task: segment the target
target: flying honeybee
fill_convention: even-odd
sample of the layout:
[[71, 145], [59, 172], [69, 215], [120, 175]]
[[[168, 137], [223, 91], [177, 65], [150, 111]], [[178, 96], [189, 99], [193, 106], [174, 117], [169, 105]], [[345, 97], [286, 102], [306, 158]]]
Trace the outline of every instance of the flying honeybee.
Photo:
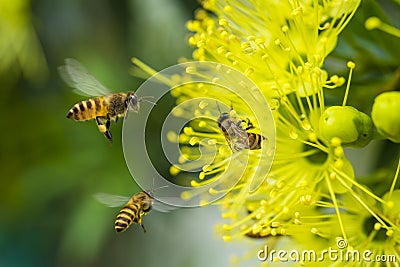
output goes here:
[[139, 224], [142, 228], [145, 233], [147, 231], [142, 223], [143, 216], [147, 215], [153, 208], [159, 211], [166, 212], [174, 208], [173, 207], [165, 205], [159, 202], [156, 202], [154, 198], [153, 190], [149, 190], [145, 191], [142, 191], [133, 195], [132, 197], [121, 196], [104, 193], [98, 193], [93, 196], [100, 202], [110, 207], [118, 207], [124, 205], [124, 206], [116, 216], [115, 225], [115, 232], [122, 232], [128, 229], [132, 223]]
[[[217, 120], [218, 125], [222, 132], [230, 147], [233, 152], [237, 152], [244, 149], [251, 149], [249, 150], [261, 149], [262, 140], [266, 140], [266, 137], [256, 133], [249, 132], [250, 129], [254, 129], [253, 125], [249, 119], [245, 120], [241, 120], [237, 118], [232, 116], [227, 112], [220, 113], [220, 115]], [[247, 121], [247, 127], [245, 128], [241, 125]], [[217, 109], [219, 110], [219, 105]]]
[[60, 74], [67, 84], [75, 89], [74, 91], [79, 94], [86, 96], [91, 96], [92, 98], [78, 102], [70, 109], [66, 116], [67, 118], [79, 121], [85, 121], [95, 119], [99, 130], [112, 143], [112, 135], [109, 129], [111, 121], [117, 121], [119, 117], [124, 117], [128, 110], [138, 112], [140, 99], [136, 96], [134, 92], [126, 92], [114, 93], [102, 84], [83, 67], [77, 60], [71, 59], [65, 59], [65, 65], [58, 68], [60, 73]]

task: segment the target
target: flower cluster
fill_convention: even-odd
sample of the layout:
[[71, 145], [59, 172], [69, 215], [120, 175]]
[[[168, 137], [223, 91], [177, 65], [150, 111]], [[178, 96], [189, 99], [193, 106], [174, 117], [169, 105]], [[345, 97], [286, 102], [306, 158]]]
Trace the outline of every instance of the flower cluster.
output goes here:
[[[230, 148], [216, 121], [222, 111], [210, 110], [203, 102], [191, 108], [175, 110], [175, 117], [196, 118], [178, 135], [171, 133], [168, 139], [181, 144], [182, 156], [177, 165], [171, 167], [171, 174], [179, 175], [180, 169], [201, 168], [198, 179], [192, 180], [192, 186], [198, 187], [218, 180], [228, 168], [244, 169], [238, 183], [227, 192], [214, 188], [209, 189], [208, 194], [228, 193], [217, 202], [222, 208], [222, 216], [228, 222], [217, 228], [225, 241], [243, 238], [263, 238], [267, 241], [274, 237], [287, 236], [294, 245], [321, 251], [328, 247], [334, 247], [338, 237], [343, 238], [349, 245], [346, 249], [369, 249], [376, 254], [391, 254], [400, 259], [400, 193], [397, 182], [400, 164], [395, 174], [388, 171], [370, 174], [374, 181], [380, 177], [391, 186], [383, 192], [376, 192], [355, 175], [354, 166], [346, 155], [344, 147], [361, 148], [367, 146], [371, 140], [380, 136], [399, 143], [400, 131], [400, 119], [397, 111], [400, 104], [398, 91], [389, 96], [379, 96], [375, 102], [372, 117], [347, 104], [350, 82], [356, 64], [348, 61], [349, 73], [347, 83], [345, 78], [329, 74], [324, 68], [325, 59], [335, 48], [340, 34], [354, 15], [360, 4], [360, 0], [296, 1], [271, 1], [209, 0], [202, 2], [202, 8], [196, 12], [195, 20], [188, 22], [187, 28], [194, 33], [188, 41], [194, 47], [193, 60], [212, 61], [227, 65], [243, 73], [256, 84], [269, 104], [265, 109], [271, 109], [275, 123], [276, 139], [276, 150], [270, 171], [257, 178], [264, 182], [255, 191], [249, 190], [253, 176], [260, 164], [260, 150], [249, 150], [249, 160], [245, 166], [228, 167], [230, 160], [238, 154]], [[249, 120], [257, 133], [259, 122], [256, 115], [243, 102], [240, 95], [225, 93], [202, 83], [201, 86], [187, 85], [174, 89], [172, 93], [178, 104], [196, 97], [212, 97], [231, 107], [235, 117]], [[341, 105], [328, 106], [326, 93], [341, 86], [347, 86]], [[212, 163], [194, 166], [192, 161], [204, 155], [207, 148], [219, 151]], [[216, 120], [203, 119], [205, 115]], [[182, 195], [188, 199], [192, 195]], [[204, 151], [198, 150], [201, 144]]]

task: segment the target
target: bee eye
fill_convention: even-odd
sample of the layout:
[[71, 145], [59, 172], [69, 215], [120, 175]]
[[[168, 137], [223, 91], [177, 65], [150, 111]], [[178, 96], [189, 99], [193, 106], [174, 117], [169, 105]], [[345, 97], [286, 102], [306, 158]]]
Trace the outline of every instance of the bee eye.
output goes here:
[[129, 97], [129, 104], [134, 107], [136, 107], [138, 104], [138, 100], [136, 96], [134, 95], [133, 95]]
[[145, 212], [147, 212], [151, 210], [151, 204], [150, 206], [147, 202], [145, 205], [144, 203], [143, 210]]

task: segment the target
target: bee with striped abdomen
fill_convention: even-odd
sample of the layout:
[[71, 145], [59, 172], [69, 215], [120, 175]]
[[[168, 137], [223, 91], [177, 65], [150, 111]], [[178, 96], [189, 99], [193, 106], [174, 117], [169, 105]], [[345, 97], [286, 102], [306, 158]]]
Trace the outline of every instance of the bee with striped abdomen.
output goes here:
[[98, 193], [93, 196], [100, 202], [110, 207], [118, 207], [124, 205], [124, 206], [116, 216], [115, 225], [115, 232], [122, 232], [128, 229], [132, 223], [137, 224], [141, 226], [144, 232], [147, 232], [142, 222], [143, 216], [147, 215], [153, 208], [158, 211], [165, 212], [170, 211], [173, 207], [154, 200], [154, 190], [147, 190], [135, 194], [131, 197], [122, 196], [118, 195], [114, 195], [106, 193]]
[[142, 218], [150, 212], [152, 208], [154, 203], [154, 199], [153, 195], [151, 191], [144, 191], [137, 193], [130, 198], [129, 197], [114, 195], [103, 193], [99, 193], [94, 196], [100, 202], [111, 207], [117, 207], [125, 204], [118, 214], [115, 221], [115, 228], [116, 232], [121, 232], [127, 230], [132, 223], [139, 224], [142, 228], [145, 233], [146, 231], [144, 226], [142, 223]]
[[111, 121], [117, 121], [119, 117], [123, 117], [127, 113], [128, 109], [138, 112], [139, 108], [139, 100], [133, 92], [128, 92], [114, 93], [102, 84], [94, 77], [77, 61], [73, 59], [65, 59], [65, 65], [59, 68], [60, 74], [69, 86], [73, 87], [78, 94], [93, 97], [77, 103], [69, 110], [66, 117], [78, 121], [85, 121], [95, 119], [99, 130], [112, 143], [112, 136], [109, 130]]
[[[262, 141], [267, 139], [265, 137], [259, 134], [253, 133], [247, 131], [254, 128], [253, 124], [251, 123], [249, 119], [245, 120], [241, 120], [237, 118], [232, 116], [227, 112], [220, 113], [220, 115], [217, 120], [218, 126], [221, 130], [224, 136], [233, 152], [237, 152], [244, 149], [251, 149], [249, 150], [261, 149], [261, 145]], [[243, 128], [242, 124], [247, 122], [247, 127]], [[219, 110], [219, 105], [217, 109]]]

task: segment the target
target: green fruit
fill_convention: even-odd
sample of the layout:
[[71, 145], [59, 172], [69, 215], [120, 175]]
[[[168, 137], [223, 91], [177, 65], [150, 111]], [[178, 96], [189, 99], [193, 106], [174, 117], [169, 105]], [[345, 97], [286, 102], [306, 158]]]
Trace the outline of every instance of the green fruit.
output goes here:
[[321, 138], [328, 142], [335, 137], [339, 138], [344, 146], [361, 147], [368, 145], [367, 144], [372, 140], [373, 128], [372, 122], [369, 116], [350, 106], [332, 106], [325, 110], [319, 120], [319, 133]]
[[396, 91], [386, 92], [381, 94], [376, 97], [372, 109], [372, 119], [378, 132], [385, 137], [390, 140], [396, 143], [400, 143], [400, 92]]

